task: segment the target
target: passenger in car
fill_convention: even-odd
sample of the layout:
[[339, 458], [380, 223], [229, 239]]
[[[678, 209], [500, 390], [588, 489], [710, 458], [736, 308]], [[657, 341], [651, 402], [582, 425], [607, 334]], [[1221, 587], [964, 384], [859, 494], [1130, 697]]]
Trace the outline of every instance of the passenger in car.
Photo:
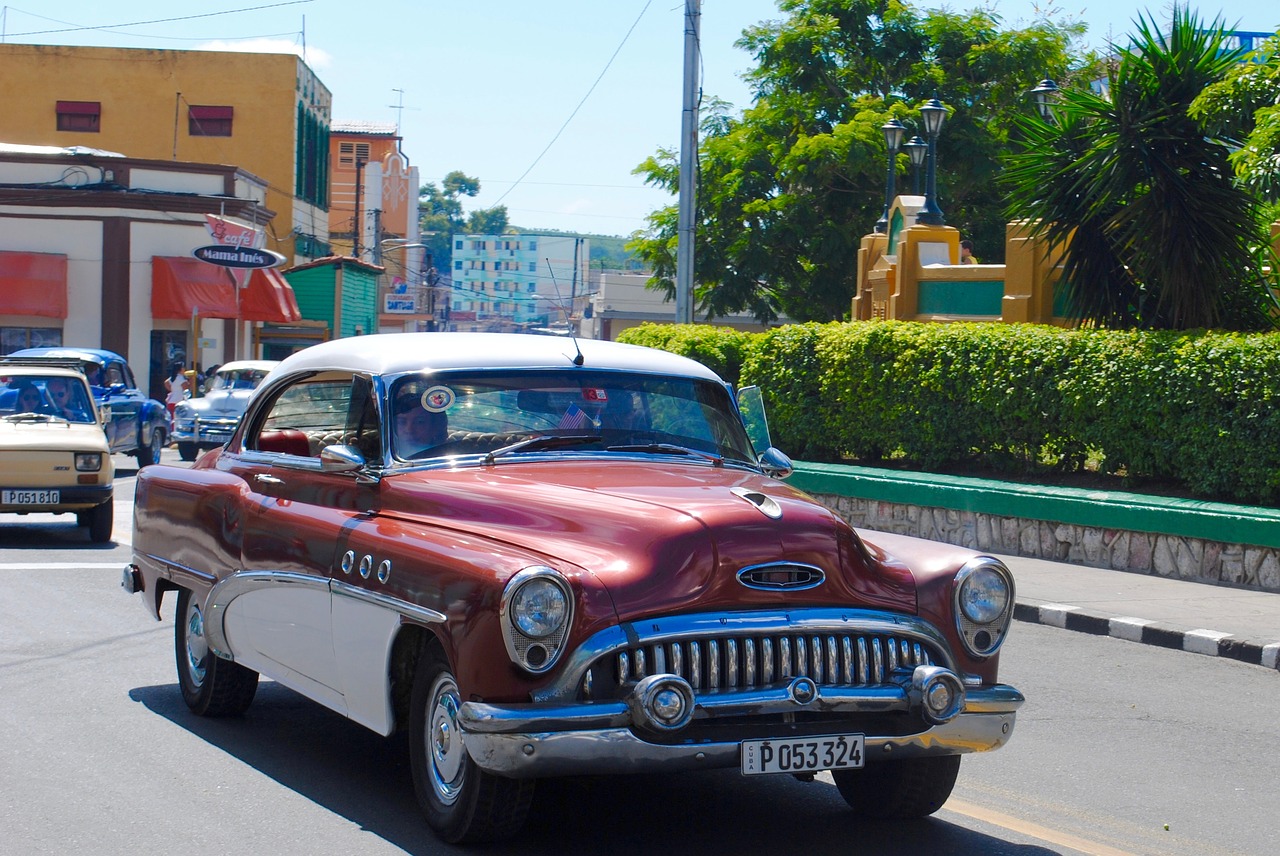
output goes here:
[[14, 413], [36, 413], [43, 412], [47, 409], [44, 405], [40, 392], [36, 387], [29, 385], [23, 385], [19, 387], [14, 409]]
[[394, 404], [395, 431], [393, 435], [395, 455], [402, 459], [418, 457], [425, 451], [442, 444], [447, 440], [448, 430], [447, 416], [443, 411], [437, 412], [425, 409], [419, 394], [410, 392], [398, 395]]

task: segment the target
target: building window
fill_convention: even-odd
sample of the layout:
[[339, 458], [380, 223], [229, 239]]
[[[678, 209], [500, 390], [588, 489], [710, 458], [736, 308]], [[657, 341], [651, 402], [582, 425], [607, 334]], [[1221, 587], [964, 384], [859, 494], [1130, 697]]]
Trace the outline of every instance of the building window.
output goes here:
[[226, 106], [190, 105], [188, 109], [189, 131], [189, 136], [207, 136], [228, 137], [232, 136], [232, 129], [233, 107]]
[[530, 281], [527, 285], [527, 291], [530, 293], [536, 293], [536, 283]]
[[531, 240], [529, 244], [529, 251], [537, 251], [537, 241]]
[[528, 272], [536, 272], [537, 266], [537, 262], [528, 262]]
[[455, 243], [455, 250], [462, 250], [464, 246], [464, 242], [458, 239]]
[[456, 260], [454, 263], [455, 270], [463, 270], [463, 262], [460, 260]]
[[339, 166], [354, 168], [357, 163], [367, 163], [370, 158], [370, 145], [366, 143], [341, 142], [339, 146]]
[[100, 102], [56, 101], [56, 108], [57, 120], [56, 128], [60, 131], [85, 132], [96, 133], [100, 131], [100, 119], [101, 107]]
[[35, 347], [62, 346], [62, 328], [24, 327], [0, 327], [0, 355], [5, 355], [24, 348]]

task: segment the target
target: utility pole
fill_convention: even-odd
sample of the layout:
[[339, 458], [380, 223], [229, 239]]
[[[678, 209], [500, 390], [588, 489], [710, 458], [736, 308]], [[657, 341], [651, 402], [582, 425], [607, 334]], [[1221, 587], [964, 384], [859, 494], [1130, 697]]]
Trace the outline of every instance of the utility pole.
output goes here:
[[698, 111], [699, 91], [698, 64], [700, 29], [700, 0], [685, 0], [684, 80], [679, 179], [677, 262], [676, 269], [676, 323], [687, 324], [693, 322], [694, 249], [696, 206], [696, 160], [698, 145]]
[[365, 161], [357, 156], [356, 165], [355, 195], [353, 222], [353, 257], [359, 259], [361, 255], [362, 219], [361, 213], [363, 172]]

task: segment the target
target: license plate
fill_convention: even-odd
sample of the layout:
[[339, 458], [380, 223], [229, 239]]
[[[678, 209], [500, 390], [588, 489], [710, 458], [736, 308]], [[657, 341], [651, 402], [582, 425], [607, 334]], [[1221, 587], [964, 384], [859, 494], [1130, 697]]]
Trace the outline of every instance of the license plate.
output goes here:
[[56, 490], [4, 490], [0, 496], [0, 503], [8, 505], [36, 505], [57, 504], [60, 500], [60, 492]]
[[864, 734], [848, 734], [799, 738], [744, 741], [741, 745], [741, 771], [743, 775], [808, 772], [836, 769], [861, 768], [864, 764]]

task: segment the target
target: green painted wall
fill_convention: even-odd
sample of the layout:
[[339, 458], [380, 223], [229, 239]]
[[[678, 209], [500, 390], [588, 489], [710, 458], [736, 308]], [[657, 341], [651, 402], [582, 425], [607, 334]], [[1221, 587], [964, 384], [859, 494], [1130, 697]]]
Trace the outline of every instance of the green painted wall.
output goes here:
[[341, 327], [337, 335], [343, 337], [374, 333], [378, 332], [377, 307], [377, 275], [372, 271], [345, 264], [343, 274], [343, 293]]
[[917, 314], [933, 314], [987, 316], [1001, 317], [1005, 283], [1001, 281], [952, 281], [920, 280]]
[[1280, 547], [1280, 509], [1237, 505], [1117, 492], [1020, 484], [972, 478], [841, 465], [798, 462], [789, 483], [808, 492], [1002, 516], [1041, 520], [1107, 529], [1120, 529], [1274, 548]]
[[303, 319], [325, 322], [332, 331], [334, 310], [334, 285], [335, 269], [327, 265], [288, 272], [285, 277], [293, 288]]

